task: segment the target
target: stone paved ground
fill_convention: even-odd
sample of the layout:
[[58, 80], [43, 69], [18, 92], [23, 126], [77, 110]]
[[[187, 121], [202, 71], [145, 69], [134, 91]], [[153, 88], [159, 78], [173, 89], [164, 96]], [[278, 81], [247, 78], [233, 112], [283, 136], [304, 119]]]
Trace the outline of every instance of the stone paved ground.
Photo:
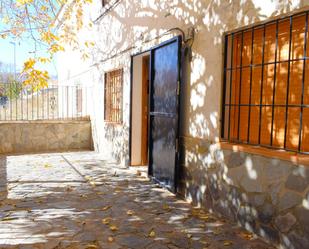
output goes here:
[[0, 248], [89, 248], [146, 248], [150, 249], [185, 248], [205, 248], [216, 249], [223, 248], [246, 249], [269, 249], [273, 248], [234, 225], [196, 208], [174, 196], [167, 191], [152, 183], [135, 169], [126, 169], [118, 167], [103, 160], [96, 154], [92, 152], [48, 154], [1, 157], [0, 167]]

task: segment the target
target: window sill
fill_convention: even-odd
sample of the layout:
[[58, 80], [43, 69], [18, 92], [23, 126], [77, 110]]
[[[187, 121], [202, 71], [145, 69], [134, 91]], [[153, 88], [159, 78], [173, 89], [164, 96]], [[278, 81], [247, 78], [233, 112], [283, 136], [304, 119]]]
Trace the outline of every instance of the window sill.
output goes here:
[[309, 167], [309, 155], [297, 154], [299, 153], [294, 152], [290, 152], [282, 150], [274, 150], [265, 148], [258, 146], [249, 145], [243, 144], [239, 144], [228, 142], [226, 142], [222, 141], [218, 143], [219, 148], [224, 149], [231, 150], [237, 152], [243, 152], [250, 153], [263, 156], [289, 161], [297, 165], [301, 164], [302, 165], [308, 165]]

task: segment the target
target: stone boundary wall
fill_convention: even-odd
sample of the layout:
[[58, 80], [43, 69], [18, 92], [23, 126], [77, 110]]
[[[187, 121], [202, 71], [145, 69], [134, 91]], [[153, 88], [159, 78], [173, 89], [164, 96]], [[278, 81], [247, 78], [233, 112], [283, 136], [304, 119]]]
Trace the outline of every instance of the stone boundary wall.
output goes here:
[[291, 162], [243, 152], [235, 152], [231, 150], [221, 149], [216, 145], [211, 144], [204, 140], [185, 137], [181, 139], [181, 147], [179, 193], [195, 204], [216, 212], [229, 219], [237, 222], [248, 230], [257, 234], [281, 248], [297, 249], [302, 248], [309, 248], [309, 166], [301, 165], [296, 165]]
[[52, 152], [57, 152], [79, 150], [92, 150], [93, 146], [92, 142], [91, 125], [90, 120], [64, 120], [56, 121], [16, 121], [0, 122], [0, 154], [12, 154], [29, 153]]

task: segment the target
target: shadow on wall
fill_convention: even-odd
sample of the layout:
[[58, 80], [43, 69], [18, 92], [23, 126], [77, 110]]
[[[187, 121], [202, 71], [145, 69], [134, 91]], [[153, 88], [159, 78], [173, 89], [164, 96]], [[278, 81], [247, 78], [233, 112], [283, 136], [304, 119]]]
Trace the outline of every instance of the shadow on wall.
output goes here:
[[[104, 59], [122, 52], [129, 48], [134, 47], [138, 50], [145, 50], [160, 41], [150, 42], [145, 45], [145, 41], [157, 36], [170, 28], [178, 27], [184, 30], [194, 25], [196, 32], [195, 40], [192, 49], [192, 60], [183, 62], [183, 81], [181, 101], [181, 134], [182, 138], [181, 155], [181, 191], [196, 204], [204, 206], [236, 221], [248, 229], [287, 248], [304, 248], [309, 244], [308, 213], [308, 172], [303, 166], [296, 166], [284, 161], [224, 150], [212, 144], [219, 140], [223, 58], [222, 56], [224, 32], [263, 20], [268, 17], [275, 16], [295, 9], [289, 1], [283, 1], [279, 3], [271, 3], [264, 8], [265, 2], [256, 0], [234, 1], [191, 1], [187, 0], [171, 4], [166, 1], [136, 1], [121, 1], [114, 11], [99, 21], [99, 33], [107, 33], [108, 35], [98, 37], [96, 44], [106, 44], [110, 46], [96, 47], [93, 56], [94, 60]], [[128, 128], [118, 129], [114, 127], [107, 127], [105, 136], [109, 141], [113, 141], [113, 156], [119, 159], [127, 153]], [[297, 7], [304, 7], [304, 1], [300, 1]]]
[[213, 145], [203, 140], [183, 138], [181, 149], [181, 182], [179, 191], [196, 205], [203, 206], [212, 211], [218, 213], [238, 223], [250, 231], [254, 232], [276, 244], [280, 245], [284, 248], [307, 248], [309, 244], [308, 236], [309, 230], [309, 170], [306, 166], [294, 165], [290, 162], [231, 150], [223, 150], [217, 145]]
[[126, 158], [129, 152], [128, 151], [128, 146], [126, 142], [126, 138], [128, 138], [129, 134], [129, 128], [125, 126], [119, 125], [109, 124], [105, 124], [105, 137], [108, 141], [112, 141], [112, 148], [110, 148], [111, 156], [116, 163], [120, 164], [124, 158]]
[[[95, 44], [105, 44], [105, 46], [94, 48], [92, 57], [95, 62], [101, 61], [121, 54], [125, 51], [132, 53], [148, 49], [161, 41], [151, 39], [160, 35], [166, 30], [176, 27], [182, 28], [185, 32], [187, 28], [194, 26], [197, 33], [192, 50], [192, 60], [189, 66], [188, 75], [185, 85], [185, 96], [182, 100], [183, 108], [183, 135], [203, 138], [214, 141], [219, 139], [220, 100], [222, 76], [220, 69], [223, 65], [221, 56], [223, 46], [222, 41], [224, 31], [255, 22], [265, 17], [260, 13], [260, 8], [255, 6], [254, 1], [212, 1], [208, 3], [204, 1], [184, 1], [180, 3], [176, 1], [172, 4], [162, 1], [155, 2], [143, 1], [127, 1], [123, 0], [107, 15], [98, 21], [98, 34], [107, 33], [108, 35], [98, 36]], [[115, 128], [109, 128], [106, 137], [115, 139]], [[120, 147], [117, 141], [117, 148], [128, 147], [128, 139], [124, 133], [123, 142], [127, 144]], [[124, 82], [125, 86], [124, 91], [129, 89], [129, 82]], [[124, 107], [129, 100], [125, 99]], [[129, 55], [124, 59], [129, 60]], [[119, 158], [115, 151], [113, 153]], [[126, 60], [125, 64], [130, 64]], [[115, 62], [118, 66], [120, 62]], [[127, 116], [130, 112], [125, 112]]]
[[[185, 83], [182, 89], [181, 104], [182, 123], [181, 128], [182, 137], [180, 174], [181, 184], [180, 192], [193, 201], [195, 205], [203, 206], [235, 221], [247, 229], [254, 232], [267, 239], [280, 245], [285, 248], [305, 248], [309, 246], [308, 234], [309, 230], [308, 218], [309, 214], [309, 171], [306, 167], [275, 159], [268, 159], [264, 157], [247, 154], [235, 151], [222, 150], [213, 145], [211, 140], [218, 141], [220, 100], [221, 92], [217, 86], [221, 84], [221, 70], [222, 66], [217, 59], [219, 53], [210, 49], [209, 54], [203, 57], [195, 52], [200, 43], [195, 42], [193, 49], [193, 59], [191, 63], [186, 59], [182, 63], [183, 78]], [[243, 25], [245, 21], [249, 23], [262, 19], [257, 12], [251, 11], [251, 16], [244, 16]], [[218, 35], [218, 40], [210, 35], [214, 43], [204, 42], [221, 48], [222, 35]], [[210, 142], [200, 139], [187, 138], [190, 136], [208, 138]], [[216, 34], [216, 25], [211, 25], [210, 32]], [[289, 7], [272, 14], [289, 11]], [[218, 75], [211, 64], [212, 60], [217, 69]], [[215, 14], [216, 5], [212, 10], [213, 19]], [[250, 6], [251, 1], [245, 1]], [[222, 22], [217, 20], [220, 27]], [[186, 121], [189, 116], [189, 122]], [[205, 113], [209, 114], [208, 118]]]

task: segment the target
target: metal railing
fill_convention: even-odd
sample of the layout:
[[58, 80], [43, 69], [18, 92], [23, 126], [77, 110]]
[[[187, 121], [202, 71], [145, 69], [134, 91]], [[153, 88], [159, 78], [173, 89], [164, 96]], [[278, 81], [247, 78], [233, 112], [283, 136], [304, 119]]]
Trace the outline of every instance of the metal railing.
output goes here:
[[19, 88], [11, 84], [0, 84], [0, 121], [37, 120], [65, 120], [72, 119], [76, 120], [87, 119], [90, 115], [89, 100], [92, 93], [92, 87], [66, 86], [56, 85], [41, 89], [37, 91], [27, 87]]

